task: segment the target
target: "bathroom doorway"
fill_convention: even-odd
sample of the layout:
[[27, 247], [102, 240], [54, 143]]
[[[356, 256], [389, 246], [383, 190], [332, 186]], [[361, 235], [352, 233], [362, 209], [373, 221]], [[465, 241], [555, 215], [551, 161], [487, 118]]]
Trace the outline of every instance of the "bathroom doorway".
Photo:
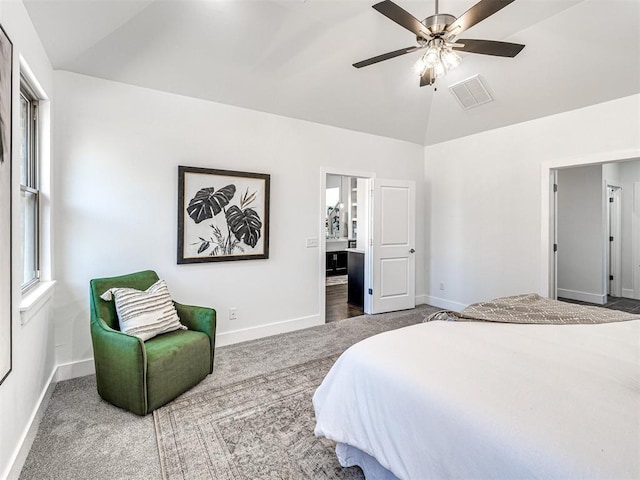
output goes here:
[[366, 268], [368, 257], [367, 246], [370, 238], [369, 225], [369, 179], [366, 175], [340, 172], [324, 174], [323, 216], [324, 220], [324, 257], [323, 282], [325, 322], [330, 322], [364, 315], [364, 305], [366, 281]]

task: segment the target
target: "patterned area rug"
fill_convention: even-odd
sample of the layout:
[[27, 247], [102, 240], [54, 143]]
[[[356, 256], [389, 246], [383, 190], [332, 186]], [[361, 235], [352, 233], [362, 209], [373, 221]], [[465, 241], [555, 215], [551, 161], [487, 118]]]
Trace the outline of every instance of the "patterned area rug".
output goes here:
[[314, 437], [315, 420], [312, 403], [312, 395], [339, 355], [332, 355], [221, 387], [215, 388], [179, 399], [153, 412], [164, 479], [180, 479], [255, 480], [262, 479], [287, 480], [364, 479], [360, 468], [342, 468], [336, 459], [334, 442]]

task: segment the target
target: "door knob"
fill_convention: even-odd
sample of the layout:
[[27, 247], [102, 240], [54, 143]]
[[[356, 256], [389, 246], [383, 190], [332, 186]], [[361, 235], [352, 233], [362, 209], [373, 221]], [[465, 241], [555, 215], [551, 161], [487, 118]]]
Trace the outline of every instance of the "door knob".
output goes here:
[[409, 253], [415, 253], [415, 251], [413, 248], [409, 250]]

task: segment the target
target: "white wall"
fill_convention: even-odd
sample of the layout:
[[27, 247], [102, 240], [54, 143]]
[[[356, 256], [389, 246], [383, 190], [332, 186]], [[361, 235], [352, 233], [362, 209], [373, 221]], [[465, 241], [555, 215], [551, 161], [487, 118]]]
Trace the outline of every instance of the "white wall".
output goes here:
[[613, 162], [613, 163], [602, 164], [602, 174], [604, 181], [605, 185], [620, 186], [622, 181], [621, 176], [620, 165], [627, 162]]
[[[29, 430], [41, 401], [44, 397], [55, 370], [53, 325], [50, 320], [50, 308], [48, 303], [31, 311], [26, 317], [29, 321], [25, 325], [21, 325], [20, 316], [22, 269], [20, 251], [20, 208], [14, 208], [12, 220], [13, 258], [12, 326], [13, 330], [13, 369], [0, 388], [0, 478], [17, 475], [24, 459], [19, 455], [23, 441], [28, 449], [30, 442]], [[43, 48], [21, 1], [0, 1], [0, 22], [14, 44], [13, 78], [13, 144], [12, 159], [13, 163], [12, 184], [13, 205], [19, 205], [20, 198], [19, 187], [20, 177], [19, 160], [20, 156], [19, 141], [19, 74], [21, 56], [50, 100], [53, 92], [53, 71]], [[48, 115], [48, 105], [44, 105], [41, 114]], [[46, 195], [42, 202], [48, 206], [50, 198]], [[45, 262], [50, 259], [45, 254]], [[4, 315], [0, 320], [5, 321]]]
[[[321, 167], [374, 173], [381, 178], [422, 179], [424, 147], [418, 145], [93, 78], [66, 72], [56, 72], [55, 151], [59, 163], [55, 186], [59, 192], [56, 205], [56, 277], [58, 285], [55, 313], [59, 363], [81, 361], [93, 357], [89, 333], [88, 283], [91, 278], [121, 274], [149, 268], [167, 280], [172, 295], [181, 302], [215, 307], [218, 312], [218, 342], [222, 343], [320, 323], [320, 249], [305, 247], [305, 238], [324, 236], [321, 202]], [[270, 259], [176, 266], [177, 165], [209, 167], [271, 174]], [[418, 218], [425, 219], [426, 212], [422, 181], [418, 182]], [[417, 293], [425, 295], [425, 271], [420, 270], [417, 279]], [[424, 221], [417, 227], [418, 244], [425, 244]], [[238, 320], [228, 321], [228, 308], [237, 307]], [[291, 323], [269, 327], [276, 322]], [[424, 264], [424, 251], [418, 262]]]
[[[430, 257], [427, 289], [430, 303], [445, 307], [460, 308], [470, 303], [505, 295], [534, 292], [546, 295], [546, 279], [548, 238], [543, 223], [548, 214], [542, 207], [548, 199], [543, 198], [544, 189], [541, 183], [550, 165], [562, 166], [615, 160], [617, 156], [640, 151], [640, 94], [612, 101], [427, 147], [425, 151], [425, 173], [428, 183], [426, 187], [429, 212], [428, 222]], [[445, 290], [439, 290], [439, 282], [444, 282]]]
[[557, 201], [557, 239], [558, 243], [557, 262], [557, 296], [561, 297], [601, 304], [606, 303], [605, 266], [604, 250], [605, 230], [603, 179], [603, 165], [591, 165], [558, 170], [557, 182], [558, 186]]

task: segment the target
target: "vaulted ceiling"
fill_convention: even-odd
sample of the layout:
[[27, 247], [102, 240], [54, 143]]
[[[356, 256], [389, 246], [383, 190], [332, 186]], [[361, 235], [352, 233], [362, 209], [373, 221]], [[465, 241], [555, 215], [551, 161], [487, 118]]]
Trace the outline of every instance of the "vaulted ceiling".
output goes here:
[[[416, 45], [413, 35], [371, 8], [373, 0], [23, 0], [55, 68], [111, 80], [427, 145], [511, 124], [640, 93], [640, 0], [517, 0], [465, 33], [463, 37], [508, 41], [527, 45], [515, 59], [464, 54], [461, 65], [431, 87], [421, 87], [411, 65], [421, 56], [417, 52], [356, 70], [351, 63], [390, 51]], [[464, 111], [446, 87], [478, 73], [496, 101]], [[434, 0], [395, 1], [420, 20], [434, 13]], [[439, 11], [459, 16], [475, 4], [476, 0], [440, 0]]]

